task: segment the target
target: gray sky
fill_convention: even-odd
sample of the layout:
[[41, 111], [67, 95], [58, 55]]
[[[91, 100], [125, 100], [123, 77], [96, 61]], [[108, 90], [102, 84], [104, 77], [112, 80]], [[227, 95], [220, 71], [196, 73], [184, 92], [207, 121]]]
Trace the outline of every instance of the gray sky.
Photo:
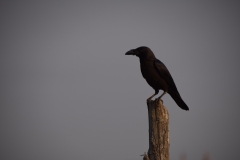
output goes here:
[[154, 91], [141, 76], [138, 57], [124, 55], [126, 51], [143, 45], [151, 48], [157, 57], [167, 66], [173, 77], [181, 96], [190, 108], [190, 112], [182, 111], [168, 95], [163, 96], [164, 104], [168, 109], [170, 114], [170, 159], [178, 159], [182, 154], [186, 154], [189, 159], [201, 160], [203, 155], [208, 152], [211, 158], [220, 160], [233, 159], [240, 159], [239, 101], [240, 89], [239, 61], [240, 57], [240, 3], [236, 1], [214, 2], [205, 1], [193, 2], [182, 2], [116, 1], [89, 2], [79, 1], [0, 1], [0, 8], [0, 78], [0, 142], [0, 159], [9, 160], [15, 159], [36, 160], [75, 160], [80, 159], [95, 160], [137, 160], [142, 159], [141, 155], [148, 150], [148, 122], [146, 100]]

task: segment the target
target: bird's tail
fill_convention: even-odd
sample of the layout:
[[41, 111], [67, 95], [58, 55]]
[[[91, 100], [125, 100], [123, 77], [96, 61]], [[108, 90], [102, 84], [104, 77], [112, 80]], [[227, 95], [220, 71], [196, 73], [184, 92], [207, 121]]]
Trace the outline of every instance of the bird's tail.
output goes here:
[[172, 97], [179, 107], [183, 109], [184, 110], [189, 110], [189, 108], [188, 107], [182, 99], [179, 93], [175, 91], [170, 91], [169, 93], [171, 97]]

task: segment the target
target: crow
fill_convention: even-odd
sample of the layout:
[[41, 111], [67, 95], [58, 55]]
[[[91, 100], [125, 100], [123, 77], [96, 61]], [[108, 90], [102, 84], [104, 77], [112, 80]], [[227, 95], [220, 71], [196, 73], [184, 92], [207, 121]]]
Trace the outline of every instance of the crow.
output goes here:
[[161, 61], [157, 59], [151, 49], [145, 46], [142, 46], [135, 49], [132, 49], [125, 53], [125, 55], [134, 55], [140, 58], [140, 66], [142, 75], [146, 80], [149, 85], [155, 90], [155, 93], [147, 99], [147, 102], [150, 102], [153, 97], [159, 93], [159, 90], [163, 90], [163, 91], [162, 95], [157, 99], [161, 100], [162, 97], [167, 93], [171, 96], [179, 107], [184, 110], [189, 110], [188, 106], [185, 103], [182, 99], [179, 93], [172, 77], [170, 73], [166, 67]]

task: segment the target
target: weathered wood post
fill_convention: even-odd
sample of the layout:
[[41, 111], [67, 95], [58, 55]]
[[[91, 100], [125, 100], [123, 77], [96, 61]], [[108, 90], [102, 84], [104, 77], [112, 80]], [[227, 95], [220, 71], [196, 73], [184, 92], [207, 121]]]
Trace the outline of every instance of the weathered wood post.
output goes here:
[[170, 147], [169, 134], [169, 116], [168, 111], [164, 105], [163, 104], [161, 100], [156, 99], [147, 103], [148, 107], [149, 129], [149, 148], [148, 153], [144, 155], [143, 160], [170, 160], [169, 151]]

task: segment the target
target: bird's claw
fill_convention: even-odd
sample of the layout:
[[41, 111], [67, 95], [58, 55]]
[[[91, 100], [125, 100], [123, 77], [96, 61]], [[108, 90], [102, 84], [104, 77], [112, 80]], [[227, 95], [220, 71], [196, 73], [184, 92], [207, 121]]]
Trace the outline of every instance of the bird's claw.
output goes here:
[[147, 104], [149, 104], [151, 101], [152, 100], [148, 98], [147, 100]]
[[158, 98], [157, 99], [158, 102], [161, 101], [163, 105], [163, 101], [160, 97]]

